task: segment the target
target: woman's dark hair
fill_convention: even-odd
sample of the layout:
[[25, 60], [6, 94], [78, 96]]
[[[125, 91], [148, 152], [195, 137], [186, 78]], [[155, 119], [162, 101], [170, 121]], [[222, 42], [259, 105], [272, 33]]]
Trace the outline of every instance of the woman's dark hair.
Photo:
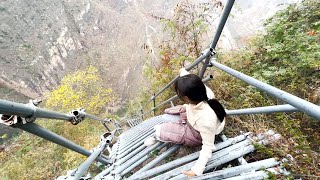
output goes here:
[[214, 111], [216, 114], [220, 122], [224, 121], [223, 120], [226, 115], [226, 113], [222, 105], [215, 99], [208, 99], [205, 86], [202, 81], [197, 75], [193, 74], [189, 74], [178, 78], [176, 82], [175, 83], [175, 90], [177, 94], [180, 98], [186, 96], [192, 101], [198, 103], [202, 101], [206, 101]]

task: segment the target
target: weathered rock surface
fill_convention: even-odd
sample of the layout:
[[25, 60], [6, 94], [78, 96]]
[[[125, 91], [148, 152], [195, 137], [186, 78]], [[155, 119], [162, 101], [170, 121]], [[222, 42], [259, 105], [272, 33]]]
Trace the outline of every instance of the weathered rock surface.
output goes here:
[[142, 68], [144, 61], [142, 46], [148, 36], [152, 36], [153, 32], [146, 34], [149, 28], [158, 23], [154, 19], [145, 17], [146, 12], [155, 10], [162, 15], [168, 14], [165, 8], [171, 4], [165, 1], [150, 3], [143, 1], [125, 1], [73, 0], [65, 1], [59, 0], [55, 1], [45, 0], [22, 0], [14, 1], [4, 0], [0, 4], [0, 85], [12, 89], [31, 98], [43, 97], [44, 93], [56, 87], [64, 75], [75, 70], [89, 65], [93, 65], [100, 69], [107, 87], [112, 87], [124, 99], [135, 93], [141, 86]]

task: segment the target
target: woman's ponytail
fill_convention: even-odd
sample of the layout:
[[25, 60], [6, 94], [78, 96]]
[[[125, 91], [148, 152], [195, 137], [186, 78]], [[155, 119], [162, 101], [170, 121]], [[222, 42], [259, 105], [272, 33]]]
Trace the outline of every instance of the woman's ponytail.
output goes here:
[[217, 101], [219, 100], [213, 99], [208, 99], [210, 100], [206, 100], [206, 101], [214, 111], [216, 114], [220, 122], [223, 122], [224, 118], [225, 118], [226, 114], [224, 107]]

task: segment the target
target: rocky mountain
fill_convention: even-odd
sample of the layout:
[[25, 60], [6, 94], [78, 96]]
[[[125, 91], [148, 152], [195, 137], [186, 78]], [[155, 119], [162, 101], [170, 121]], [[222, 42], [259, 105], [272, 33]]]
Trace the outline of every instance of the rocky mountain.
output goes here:
[[[170, 17], [173, 13], [174, 8], [179, 0], [161, 0], [157, 1], [137, 0], [107, 0], [103, 1], [97, 0], [58, 0], [54, 1], [46, 0], [18, 0], [14, 1], [2, 0], [0, 6], [0, 98], [8, 98], [8, 92], [21, 95], [27, 98], [42, 98], [45, 93], [58, 85], [62, 77], [75, 70], [90, 65], [94, 65], [100, 70], [104, 79], [104, 86], [113, 88], [123, 100], [135, 95], [144, 84], [142, 76], [142, 67], [146, 60], [143, 45], [147, 44], [150, 49], [156, 48], [158, 42], [161, 37], [161, 30], [159, 21], [149, 15], [155, 15], [161, 17]], [[247, 38], [261, 29], [262, 22], [280, 8], [279, 4], [291, 3], [293, 0], [254, 1], [238, 0], [235, 5], [223, 33], [219, 47], [228, 48], [238, 48], [244, 45]], [[156, 60], [158, 56], [153, 49], [152, 56], [147, 57]]]
[[[104, 78], [106, 87], [111, 87], [117, 92], [121, 98], [125, 99], [136, 93], [142, 85], [141, 77], [142, 73], [142, 66], [145, 61], [142, 45], [147, 41], [151, 44], [152, 35], [160, 24], [152, 18], [148, 18], [147, 14], [152, 12], [165, 17], [174, 3], [164, 0], [151, 3], [147, 1], [123, 0], [116, 1], [110, 0], [103, 1], [97, 0], [59, 0], [55, 1], [45, 0], [21, 0], [13, 1], [5, 0], [0, 2], [0, 84], [2, 89], [13, 90], [29, 98], [41, 98], [45, 93], [58, 85], [62, 77], [75, 70], [90, 65], [94, 65], [100, 70]], [[5, 98], [5, 92], [0, 97]]]
[[[176, 1], [163, 0], [150, 3], [150, 1], [126, 0], [53, 0], [1, 0], [0, 5], [0, 98], [25, 103], [30, 99], [43, 99], [46, 92], [56, 87], [65, 75], [76, 70], [92, 65], [99, 69], [103, 78], [105, 87], [111, 87], [119, 96], [121, 105], [128, 98], [135, 95], [145, 83], [142, 77], [143, 66], [146, 58], [143, 46], [146, 42], [151, 49], [155, 41], [159, 40], [155, 36], [160, 29], [158, 21], [148, 15], [152, 13], [161, 16], [166, 16], [170, 14]], [[0, 124], [0, 145], [4, 136], [11, 137], [13, 133], [18, 133]]]
[[[241, 48], [245, 46], [251, 37], [260, 33], [264, 33], [264, 29], [263, 25], [264, 21], [273, 15], [279, 10], [283, 9], [288, 5], [292, 3], [296, 3], [301, 0], [271, 0], [267, 1], [247, 0], [236, 0], [232, 10], [231, 15], [228, 19], [219, 43], [219, 47], [228, 50]], [[223, 2], [226, 3], [226, 0]]]
[[[180, 0], [160, 0], [156, 1], [140, 0], [41, 0], [0, 0], [0, 98], [22, 102], [26, 102], [30, 99], [44, 98], [45, 93], [56, 87], [64, 75], [92, 64], [99, 69], [104, 80], [104, 86], [112, 88], [121, 97], [120, 102], [125, 102], [129, 97], [134, 97], [139, 90], [147, 84], [142, 77], [143, 66], [146, 61], [157, 61], [159, 57], [156, 49], [162, 35], [161, 23], [154, 16], [169, 18], [173, 15], [175, 7]], [[237, 0], [222, 34], [218, 47], [229, 49], [240, 48], [244, 46], [248, 38], [261, 29], [263, 21], [285, 5], [296, 0], [275, 0], [269, 1]], [[144, 45], [148, 46], [150, 54], [146, 56]], [[214, 29], [213, 27], [207, 43], [212, 40]], [[214, 22], [214, 26], [219, 23], [219, 18]], [[224, 5], [227, 0], [222, 0]]]

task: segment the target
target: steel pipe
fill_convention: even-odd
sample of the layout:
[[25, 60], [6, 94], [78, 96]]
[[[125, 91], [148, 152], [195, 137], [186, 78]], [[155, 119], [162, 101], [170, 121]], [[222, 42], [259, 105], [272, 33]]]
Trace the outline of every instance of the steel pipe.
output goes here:
[[[92, 153], [80, 146], [70, 141], [65, 138], [54, 133], [36, 124], [32, 123], [26, 123], [28, 124], [19, 125], [16, 127], [23, 130], [40, 137], [44, 139], [48, 140], [54, 143], [62, 146], [79, 153], [88, 157], [88, 155], [89, 157]], [[104, 164], [109, 164], [111, 163], [107, 160], [103, 158], [99, 157], [98, 160], [100, 162]]]
[[236, 176], [241, 174], [262, 169], [264, 169], [272, 167], [281, 164], [274, 158], [270, 158], [265, 160], [257, 161], [255, 162], [242, 165], [224, 169], [223, 170], [215, 171], [205, 174], [200, 177], [198, 177], [190, 178], [193, 180], [198, 180], [207, 179], [214, 180], [223, 179]]
[[113, 170], [114, 166], [113, 165], [109, 167], [101, 172], [97, 175], [96, 175], [94, 179], [97, 180], [101, 180], [103, 176], [104, 176], [108, 174]]
[[106, 144], [110, 142], [104, 141], [102, 141], [98, 148], [96, 148], [92, 154], [75, 170], [75, 174], [73, 175], [74, 179], [80, 179], [81, 176], [88, 170], [91, 165], [95, 160], [102, 152], [105, 148]]
[[236, 0], [228, 0], [228, 1], [225, 7], [224, 6], [224, 10], [218, 26], [216, 33], [214, 37], [214, 39], [210, 47], [210, 48], [215, 49], [222, 32], [223, 29], [227, 20], [231, 10], [235, 1]]
[[[150, 149], [148, 152], [143, 152], [135, 157], [136, 158], [131, 161], [135, 162], [130, 166], [128, 167], [119, 174], [122, 176], [123, 176], [130, 172], [132, 170], [136, 167], [143, 163], [145, 161], [153, 155], [149, 154], [151, 153]], [[167, 143], [163, 143], [161, 144], [155, 148], [157, 149], [155, 150], [160, 150], [169, 144]]]
[[115, 174], [119, 174], [131, 165], [138, 160], [143, 156], [144, 156], [149, 153], [156, 148], [162, 144], [161, 142], [158, 142], [152, 146], [148, 148], [144, 151], [140, 153], [136, 156], [133, 158], [132, 158], [124, 164], [116, 168], [114, 171]]
[[[175, 95], [173, 96], [167, 100], [161, 103], [155, 107], [151, 109], [152, 110], [146, 112], [145, 114], [147, 114], [154, 111], [155, 110], [160, 107], [168, 103], [169, 103], [174, 100], [178, 98], [178, 97], [179, 96]], [[208, 76], [204, 79], [202, 81], [205, 83], [214, 78], [212, 77], [214, 76], [210, 75]]]
[[[252, 140], [247, 139], [239, 143], [235, 144], [220, 151], [213, 153], [211, 158], [209, 160], [206, 167], [205, 172], [217, 166], [225, 163], [240, 157], [253, 151], [254, 151], [254, 146], [250, 144], [252, 144]], [[178, 176], [175, 178], [183, 178], [186, 176], [177, 174], [180, 174], [181, 170], [186, 170], [191, 168], [194, 162], [191, 162], [187, 164], [174, 169], [161, 175], [154, 178], [152, 179], [163, 179], [167, 177], [171, 177], [178, 175]], [[261, 140], [257, 143], [267, 144], [271, 142], [267, 140], [270, 136], [272, 136], [271, 140], [272, 139], [276, 140], [279, 136], [272, 131], [267, 131], [267, 132], [260, 134], [255, 137], [259, 140]]]
[[131, 152], [133, 151], [131, 150], [133, 150], [145, 142], [143, 141], [148, 138], [153, 132], [152, 129], [150, 132], [144, 135], [129, 145], [127, 146], [129, 147], [120, 148], [118, 152], [119, 156], [119, 158], [120, 158]]
[[[246, 140], [239, 143], [235, 144], [220, 151], [218, 151], [212, 154], [212, 156], [208, 161], [205, 172], [207, 169], [210, 166], [210, 169], [212, 165], [208, 164], [214, 160], [220, 160], [219, 163], [222, 161], [226, 161], [227, 162], [242, 156], [244, 155], [243, 153], [244, 151], [247, 155], [247, 148], [246, 147], [250, 146], [251, 141], [250, 140]], [[194, 165], [195, 161], [193, 161], [181, 166], [180, 166], [163, 174], [162, 174], [159, 176], [152, 178], [154, 180], [161, 180], [165, 179], [169, 177], [173, 177], [178, 175], [182, 173], [180, 172], [183, 171], [190, 170], [193, 165]], [[244, 148], [244, 150], [239, 150], [242, 148]], [[230, 158], [234, 158], [230, 160], [229, 161]]]
[[[141, 137], [141, 134], [145, 134], [149, 132], [154, 129], [152, 128], [157, 124], [162, 123], [162, 121], [156, 121], [158, 122], [153, 122], [146, 124], [142, 124], [138, 127], [132, 128], [131, 132], [126, 133], [126, 135], [121, 137], [124, 139], [122, 140], [128, 143], [130, 143]], [[122, 143], [121, 146], [125, 145], [126, 146], [129, 144]]]
[[[227, 152], [225, 155], [215, 158], [211, 164], [207, 164], [207, 165], [204, 172], [206, 172], [211, 169], [213, 169], [213, 168], [228, 162], [243, 156], [249, 153], [255, 151], [254, 146], [250, 145], [235, 150], [235, 152]], [[183, 179], [187, 177], [186, 175], [180, 173], [179, 170], [185, 170], [190, 169], [193, 165], [193, 163], [188, 163], [190, 164], [187, 164], [182, 167], [176, 168], [176, 169], [169, 172], [165, 174], [168, 176], [169, 175], [174, 176], [176, 177], [170, 179]], [[155, 179], [161, 179], [157, 177], [156, 177]]]
[[[139, 131], [135, 134], [137, 134], [137, 136], [135, 136], [131, 139], [126, 139], [121, 141], [123, 141], [120, 145], [119, 150], [122, 150], [124, 148], [126, 149], [133, 144], [135, 144], [135, 143], [143, 138], [148, 135], [152, 134], [153, 127], [151, 127], [149, 128], [144, 131]], [[134, 133], [132, 136], [135, 135]]]
[[[175, 145], [170, 148], [165, 152], [160, 155], [146, 165], [141, 168], [140, 170], [135, 173], [135, 174], [139, 174], [139, 173], [143, 172], [152, 168], [161, 161], [167, 157], [171, 154], [177, 151], [181, 146], [182, 145], [177, 144]], [[129, 179], [133, 178], [134, 180], [135, 176], [134, 174], [133, 176], [129, 178]]]
[[31, 118], [29, 117], [38, 118], [45, 118], [54, 119], [67, 120], [71, 120], [73, 117], [73, 115], [61, 113], [44, 109], [39, 108], [31, 104], [25, 104], [13, 102], [12, 101], [2, 100], [0, 98], [0, 114], [10, 115], [14, 115], [19, 116], [25, 118]]
[[[242, 157], [241, 157], [237, 159], [238, 163], [242, 165], [245, 164], [247, 164], [247, 161]], [[220, 134], [220, 138], [224, 141], [227, 141], [228, 138], [223, 134], [221, 136]]]
[[[224, 10], [216, 31], [215, 35], [210, 47], [211, 49], [215, 49], [222, 32], [222, 31], [229, 16], [231, 10], [233, 6], [235, 0], [228, 0], [226, 6], [225, 5]], [[203, 65], [199, 74], [199, 77], [202, 78], [205, 72], [210, 60], [210, 57], [207, 57]]]
[[283, 105], [268, 106], [262, 107], [250, 108], [244, 109], [230, 110], [226, 110], [227, 115], [236, 115], [253, 114], [263, 114], [279, 112], [295, 112], [300, 111], [300, 110], [288, 104]]
[[[200, 57], [195, 60], [196, 61], [185, 68], [188, 72], [190, 70], [205, 59], [207, 57], [212, 54], [210, 49], [206, 49], [201, 55]], [[144, 108], [160, 94], [165, 90], [169, 88], [172, 84], [176, 82], [176, 81], [179, 77], [179, 75], [177, 76], [171, 81], [162, 89], [157, 93], [153, 96], [152, 96], [150, 100], [149, 99], [143, 107]]]
[[[149, 177], [159, 173], [161, 173], [167, 170], [183, 164], [189, 162], [198, 158], [199, 156], [199, 152], [196, 152], [191, 154], [162, 165], [151, 169], [141, 173], [135, 173], [134, 177], [141, 178], [141, 179], [145, 178], [149, 178]], [[238, 142], [243, 141], [246, 137], [246, 135], [241, 135], [234, 138], [231, 138], [226, 141], [219, 143], [215, 145], [216, 149], [213, 151], [215, 152], [227, 147]]]
[[287, 103], [304, 112], [318, 120], [320, 120], [320, 107], [314, 104], [295, 96], [284, 91], [274, 87], [268, 84], [255, 79], [238, 71], [232, 69], [215, 61], [211, 61], [211, 64], [220, 69], [228, 73], [229, 74], [234, 76], [263, 91]]
[[282, 170], [278, 168], [269, 168], [265, 170], [251, 172], [245, 173], [235, 177], [226, 178], [226, 180], [244, 180], [255, 179], [253, 180], [268, 179], [269, 177], [269, 173], [267, 172], [269, 172], [276, 175], [280, 173], [278, 172]]
[[150, 128], [152, 128], [155, 124], [160, 123], [162, 122], [161, 118], [157, 118], [156, 117], [152, 118], [147, 121], [142, 122], [139, 126], [135, 127], [134, 127], [123, 133], [119, 136], [120, 139], [120, 137], [124, 140], [126, 140], [134, 138], [135, 136], [139, 136], [140, 135], [136, 132], [140, 132], [138, 133], [148, 130]]
[[132, 157], [136, 155], [138, 153], [147, 148], [146, 146], [142, 145], [136, 149], [128, 154], [129, 155], [123, 156], [123, 158], [117, 160], [114, 164], [116, 165], [120, 165], [128, 160]]
[[[133, 138], [136, 139], [142, 136], [140, 135], [146, 133], [151, 131], [149, 130], [153, 130], [153, 126], [164, 122], [173, 122], [178, 121], [180, 117], [177, 115], [171, 115], [165, 114], [160, 116], [155, 117], [143, 122], [139, 126], [132, 128], [121, 135], [118, 137], [126, 142], [124, 143], [121, 143], [120, 148], [129, 146], [125, 143], [128, 143], [132, 142], [132, 137]], [[141, 126], [146, 127], [148, 128], [141, 128]], [[131, 140], [127, 140], [128, 139], [131, 139]], [[143, 131], [140, 130], [143, 129]], [[127, 139], [125, 140], [123, 139]], [[149, 128], [151, 129], [148, 129]]]

